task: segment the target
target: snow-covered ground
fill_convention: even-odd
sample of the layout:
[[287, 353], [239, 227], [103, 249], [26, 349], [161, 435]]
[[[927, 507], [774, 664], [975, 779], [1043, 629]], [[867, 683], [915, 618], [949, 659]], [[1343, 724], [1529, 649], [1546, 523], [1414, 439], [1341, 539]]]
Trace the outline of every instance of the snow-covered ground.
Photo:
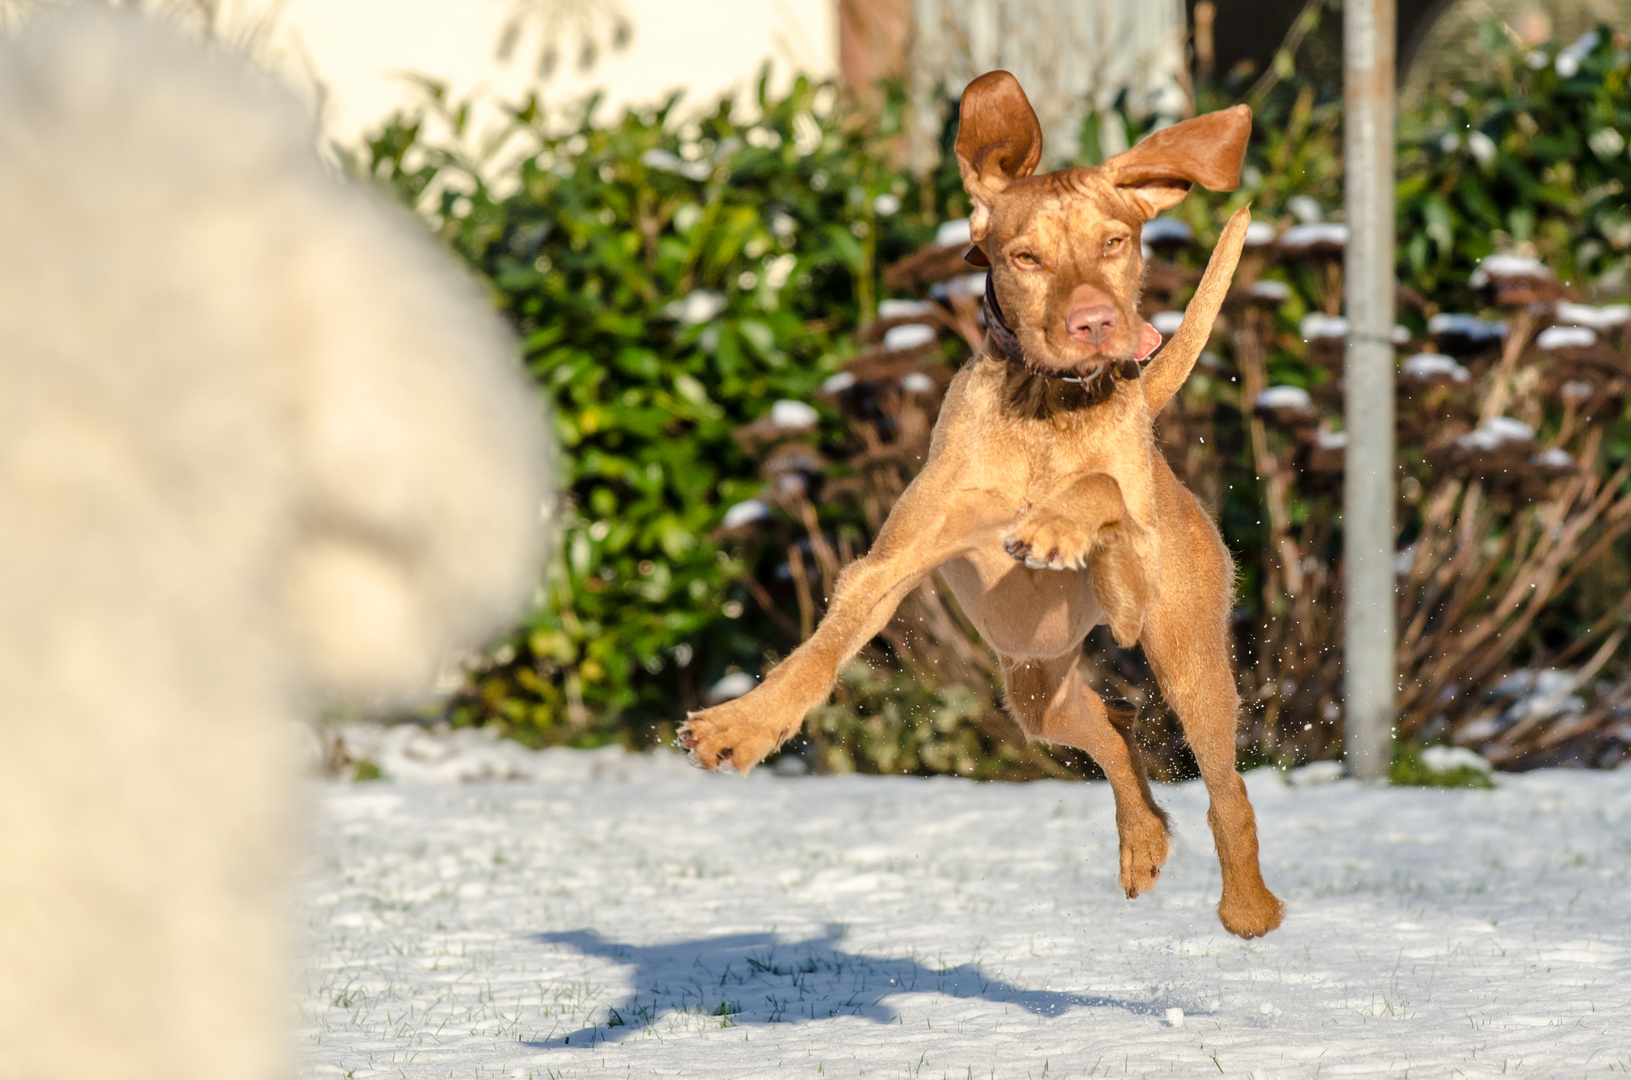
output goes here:
[[[1220, 882], [1198, 783], [1157, 788], [1175, 823], [1175, 852], [1155, 892], [1131, 903], [1119, 895], [1112, 801], [1103, 783], [999, 785], [944, 779], [703, 775], [672, 754], [526, 752], [475, 741], [424, 766], [445, 779], [486, 751], [490, 775], [527, 779], [459, 784], [412, 781], [318, 785], [320, 845], [305, 886], [308, 952], [301, 1026], [309, 1076], [399, 1077], [760, 1076], [1064, 1077], [1069, 1076], [1582, 1076], [1631, 1072], [1631, 770], [1501, 776], [1497, 791], [1373, 789], [1348, 780], [1294, 788], [1267, 769], [1247, 776], [1260, 821], [1265, 877], [1290, 906], [1284, 928], [1256, 943], [1230, 938], [1214, 917]], [[430, 742], [397, 763], [438, 753]]]

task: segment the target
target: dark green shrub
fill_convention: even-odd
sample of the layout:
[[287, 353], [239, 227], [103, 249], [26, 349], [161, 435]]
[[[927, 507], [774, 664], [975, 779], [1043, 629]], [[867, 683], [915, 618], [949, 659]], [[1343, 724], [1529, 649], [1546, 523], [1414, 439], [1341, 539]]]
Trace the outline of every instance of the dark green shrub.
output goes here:
[[1488, 771], [1473, 765], [1458, 765], [1448, 769], [1433, 769], [1422, 759], [1422, 747], [1411, 745], [1396, 748], [1394, 759], [1390, 766], [1388, 778], [1390, 783], [1399, 786], [1482, 789], [1493, 789], [1495, 784]]
[[[1417, 105], [1400, 111], [1397, 199], [1400, 280], [1439, 303], [1466, 305], [1464, 285], [1479, 260], [1491, 253], [1516, 251], [1539, 258], [1582, 291], [1612, 300], [1631, 292], [1631, 164], [1631, 54], [1625, 34], [1603, 27], [1573, 44], [1532, 49], [1511, 43], [1495, 22], [1481, 29], [1484, 62], [1481, 75], [1457, 87], [1436, 87]], [[1240, 190], [1225, 197], [1198, 192], [1176, 210], [1210, 244], [1227, 218], [1220, 209], [1252, 202], [1256, 216], [1284, 216], [1291, 196], [1307, 195], [1329, 212], [1341, 213], [1342, 104], [1340, 86], [1315, 84], [1292, 73], [1251, 102], [1255, 129]], [[1200, 88], [1197, 107], [1204, 112], [1233, 104], [1246, 86], [1237, 80]], [[1136, 139], [1147, 125], [1124, 116], [1117, 118]]]
[[1452, 299], [1479, 259], [1495, 251], [1518, 251], [1542, 259], [1564, 280], [1611, 297], [1623, 296], [1631, 285], [1631, 161], [1624, 132], [1631, 131], [1631, 56], [1624, 37], [1603, 27], [1570, 46], [1529, 50], [1511, 45], [1494, 22], [1481, 28], [1488, 60], [1483, 76], [1456, 88], [1441, 88], [1401, 124], [1399, 203], [1401, 271], [1420, 292]]

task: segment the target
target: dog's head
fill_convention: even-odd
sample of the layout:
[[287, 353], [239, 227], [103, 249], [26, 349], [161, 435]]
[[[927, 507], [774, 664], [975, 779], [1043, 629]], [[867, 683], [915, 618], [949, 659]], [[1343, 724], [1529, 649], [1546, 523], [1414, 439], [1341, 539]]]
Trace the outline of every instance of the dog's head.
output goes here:
[[1213, 190], [1235, 189], [1251, 126], [1251, 112], [1243, 104], [1155, 131], [1132, 149], [1092, 168], [1073, 168], [1033, 177], [1042, 153], [1042, 131], [1019, 82], [1006, 71], [994, 71], [974, 80], [963, 94], [956, 152], [964, 186], [972, 201], [971, 238], [988, 259], [998, 301], [1031, 367], [1067, 375], [1090, 375], [1111, 362], [1147, 355], [1159, 342], [1159, 335], [1138, 317], [1137, 306], [1144, 267], [1140, 240], [1142, 224], [1181, 200], [1194, 182]]

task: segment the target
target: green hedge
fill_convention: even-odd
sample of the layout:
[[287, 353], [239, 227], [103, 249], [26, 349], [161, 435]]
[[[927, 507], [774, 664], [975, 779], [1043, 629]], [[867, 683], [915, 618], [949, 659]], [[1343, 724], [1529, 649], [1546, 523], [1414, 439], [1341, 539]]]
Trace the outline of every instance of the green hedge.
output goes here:
[[[731, 437], [736, 429], [767, 414], [778, 399], [806, 400], [852, 349], [847, 335], [875, 305], [878, 266], [921, 243], [931, 231], [902, 208], [915, 205], [915, 187], [887, 164], [884, 131], [841, 123], [832, 89], [799, 79], [786, 95], [773, 95], [760, 80], [755, 123], [737, 122], [726, 102], [695, 123], [677, 121], [678, 99], [602, 124], [593, 101], [566, 130], [535, 98], [509, 114], [502, 146], [519, 161], [497, 170], [462, 146], [469, 111], [432, 94], [430, 116], [397, 117], [367, 144], [366, 171], [430, 221], [444, 240], [485, 280], [524, 344], [526, 365], [548, 393], [567, 468], [559, 557], [547, 571], [543, 602], [520, 630], [494, 653], [453, 707], [459, 722], [500, 721], [526, 740], [584, 744], [651, 737], [647, 721], [672, 719], [729, 668], [761, 666], [764, 633], [741, 586], [747, 567], [711, 539], [726, 508], [758, 491], [756, 464]], [[454, 132], [442, 142], [425, 135], [432, 121]]]
[[1631, 286], [1631, 159], [1624, 132], [1631, 131], [1631, 66], [1624, 37], [1604, 27], [1567, 47], [1524, 50], [1511, 47], [1495, 25], [1482, 29], [1489, 62], [1486, 76], [1430, 100], [1402, 122], [1399, 194], [1401, 274], [1423, 293], [1452, 295], [1485, 254], [1519, 248], [1547, 263], [1564, 280], [1606, 297], [1623, 297]]

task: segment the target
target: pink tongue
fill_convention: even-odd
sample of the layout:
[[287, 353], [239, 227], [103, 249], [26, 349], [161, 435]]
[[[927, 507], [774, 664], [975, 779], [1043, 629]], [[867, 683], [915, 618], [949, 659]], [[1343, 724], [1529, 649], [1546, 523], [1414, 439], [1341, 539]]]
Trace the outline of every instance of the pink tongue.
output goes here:
[[1163, 339], [1161, 334], [1150, 323], [1142, 323], [1140, 330], [1141, 335], [1139, 349], [1135, 359], [1142, 361], [1149, 357], [1162, 343]]

